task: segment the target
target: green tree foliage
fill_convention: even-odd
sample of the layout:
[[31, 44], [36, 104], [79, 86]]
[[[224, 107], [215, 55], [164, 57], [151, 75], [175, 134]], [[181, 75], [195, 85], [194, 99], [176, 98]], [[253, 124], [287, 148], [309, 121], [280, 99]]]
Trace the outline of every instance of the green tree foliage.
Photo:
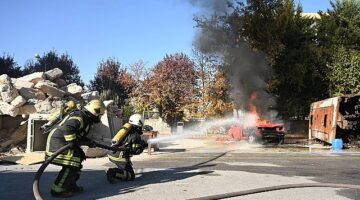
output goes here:
[[127, 71], [121, 64], [120, 62], [112, 58], [100, 62], [98, 67], [97, 72], [93, 80], [90, 80], [90, 84], [88, 86], [89, 89], [95, 91], [99, 91], [102, 99], [105, 100], [113, 100], [118, 106], [122, 106], [125, 104], [125, 100], [129, 98], [129, 95], [132, 91], [135, 85], [135, 82], [132, 77]]
[[22, 71], [21, 69], [14, 60], [14, 58], [9, 55], [5, 55], [4, 53], [4, 55], [0, 57], [0, 74], [6, 74], [13, 78], [17, 78], [21, 76], [22, 76]]
[[64, 79], [68, 84], [72, 83], [76, 83], [83, 86], [84, 84], [82, 80], [81, 80], [79, 68], [77, 66], [73, 61], [70, 55], [66, 54], [59, 55], [56, 51], [53, 50], [46, 53], [42, 56], [37, 58], [36, 62], [31, 61], [26, 64], [24, 69], [23, 71], [25, 75], [37, 72], [47, 71], [56, 68], [62, 69], [63, 73], [62, 79]]
[[[314, 101], [328, 97], [328, 84], [326, 76], [326, 66], [320, 50], [317, 47], [317, 36], [314, 19], [301, 17], [302, 10], [301, 5], [296, 6], [292, 0], [248, 0], [244, 3], [237, 1], [230, 5], [231, 9], [228, 13], [205, 20], [197, 19], [198, 26], [208, 31], [207, 35], [217, 35], [217, 41], [210, 41], [216, 47], [220, 48], [225, 45], [229, 46], [230, 52], [240, 48], [242, 43], [247, 43], [257, 51], [264, 52], [270, 67], [262, 70], [267, 73], [271, 71], [273, 75], [269, 78], [265, 79], [267, 85], [265, 89], [277, 98], [277, 108], [280, 114], [284, 117], [303, 117], [307, 115], [309, 108], [309, 104]], [[229, 53], [223, 52], [226, 62], [231, 64], [231, 60], [237, 59], [233, 57], [228, 57]]]
[[356, 0], [337, 0], [331, 2], [332, 8], [328, 9], [327, 13], [321, 13], [321, 20], [317, 21], [318, 37], [318, 42], [322, 57], [326, 66], [328, 66], [327, 71], [328, 79], [330, 83], [330, 87], [331, 95], [334, 96], [355, 93], [359, 93], [359, 70], [360, 66], [359, 63], [360, 41], [360, 1]]
[[162, 118], [172, 126], [175, 122], [182, 119], [184, 115], [184, 109], [187, 109], [193, 102], [196, 76], [193, 64], [189, 57], [181, 53], [177, 53], [172, 55], [167, 55], [155, 66], [149, 79], [147, 82], [147, 86], [152, 94], [149, 94], [150, 101], [159, 111]]
[[347, 49], [342, 47], [339, 48], [334, 56], [332, 64], [330, 67], [330, 74], [329, 78], [331, 82], [333, 90], [333, 94], [337, 96], [347, 94], [360, 94], [360, 51], [352, 49]]

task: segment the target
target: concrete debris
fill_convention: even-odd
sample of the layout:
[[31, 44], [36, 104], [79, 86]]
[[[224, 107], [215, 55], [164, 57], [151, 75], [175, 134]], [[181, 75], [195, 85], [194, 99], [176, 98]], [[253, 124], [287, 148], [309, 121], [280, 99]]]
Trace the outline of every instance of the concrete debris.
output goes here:
[[10, 103], [8, 102], [10, 102], [15, 99], [18, 95], [18, 93], [16, 89], [12, 86], [11, 82], [8, 84], [0, 84], [1, 97], [2, 101]]
[[27, 134], [27, 121], [21, 125], [20, 126], [11, 136], [10, 139], [0, 144], [0, 152], [2, 152], [8, 147], [11, 145], [15, 145], [21, 142], [26, 139]]
[[99, 99], [100, 96], [98, 91], [90, 91], [92, 92], [88, 92], [81, 95], [81, 97], [85, 100], [89, 101], [95, 99]]
[[40, 81], [41, 81], [45, 80], [45, 76], [44, 72], [36, 72], [31, 74], [18, 78], [21, 80], [27, 81], [29, 82], [33, 82], [35, 84], [39, 82]]
[[29, 115], [37, 112], [36, 111], [35, 105], [25, 104], [27, 105], [24, 105], [21, 107], [19, 109], [18, 115]]
[[70, 84], [65, 87], [64, 88], [65, 91], [69, 93], [74, 95], [82, 93], [83, 89], [81, 86], [76, 84], [77, 83], [74, 83]]
[[18, 96], [11, 102], [11, 106], [12, 105], [17, 108], [18, 108], [25, 104], [27, 101], [24, 97], [19, 95], [20, 96]]
[[60, 78], [63, 74], [62, 70], [59, 69], [59, 68], [55, 68], [51, 70], [45, 72], [45, 75], [46, 79], [50, 80], [51, 81], [56, 80], [54, 79]]
[[[19, 125], [18, 121], [20, 122], [28, 119], [30, 115], [39, 114], [49, 114], [63, 105], [65, 100], [73, 100], [83, 106], [85, 102], [94, 99], [99, 99], [99, 92], [95, 91], [82, 94], [84, 91], [83, 87], [74, 83], [67, 83], [60, 77], [64, 74], [60, 69], [56, 68], [45, 72], [37, 72], [18, 78], [11, 78], [6, 74], [0, 75], [0, 152], [4, 151], [8, 151], [12, 148], [15, 150], [20, 146], [25, 144], [27, 132], [27, 125]], [[106, 155], [106, 151], [92, 148], [87, 151], [90, 157], [97, 157]], [[109, 136], [110, 132], [108, 126], [101, 125], [103, 133]]]
[[53, 82], [57, 84], [59, 88], [60, 86], [60, 88], [66, 86], [67, 84], [63, 79], [57, 78], [59, 79], [55, 79]]
[[22, 88], [33, 88], [35, 84], [31, 82], [20, 79], [12, 79], [12, 82], [14, 86], [17, 90], [20, 90]]
[[66, 94], [65, 93], [64, 91], [53, 86], [47, 82], [43, 81], [38, 82], [35, 86], [35, 88], [36, 88], [41, 90], [49, 96], [62, 97]]
[[13, 117], [17, 116], [18, 112], [19, 112], [19, 108], [17, 108], [14, 106], [5, 102], [1, 101], [0, 102], [0, 114], [5, 115], [9, 115]]
[[46, 99], [45, 93], [39, 90], [31, 88], [21, 88], [19, 91], [20, 95], [24, 97], [26, 99], [33, 99], [42, 100]]
[[0, 84], [10, 84], [11, 82], [11, 78], [6, 74], [2, 74], [0, 77]]
[[4, 74], [0, 76], [0, 86], [1, 100], [5, 102], [10, 102], [14, 99], [15, 99], [18, 94], [16, 89], [13, 87], [11, 79], [7, 74]]
[[47, 113], [51, 112], [54, 108], [52, 106], [51, 102], [47, 99], [44, 101], [42, 101], [36, 104], [35, 105], [36, 112], [41, 113]]

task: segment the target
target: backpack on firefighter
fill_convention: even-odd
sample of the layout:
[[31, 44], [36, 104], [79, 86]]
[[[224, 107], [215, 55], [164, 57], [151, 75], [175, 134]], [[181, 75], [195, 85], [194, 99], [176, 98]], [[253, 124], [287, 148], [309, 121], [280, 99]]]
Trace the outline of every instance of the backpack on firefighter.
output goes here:
[[53, 113], [51, 113], [47, 123], [46, 123], [42, 126], [40, 128], [43, 132], [43, 134], [48, 134], [54, 126], [58, 124], [63, 120], [65, 116], [71, 113], [72, 111], [77, 110], [77, 104], [75, 103], [76, 102], [71, 100], [66, 103], [67, 104], [62, 103], [60, 108], [56, 109]]

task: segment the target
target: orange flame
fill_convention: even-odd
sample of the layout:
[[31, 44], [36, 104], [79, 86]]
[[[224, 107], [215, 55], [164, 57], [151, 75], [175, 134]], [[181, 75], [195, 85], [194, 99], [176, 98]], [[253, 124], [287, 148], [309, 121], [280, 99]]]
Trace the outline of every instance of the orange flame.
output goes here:
[[265, 120], [261, 119], [259, 113], [258, 114], [257, 109], [254, 103], [255, 99], [256, 101], [257, 96], [256, 92], [253, 92], [250, 97], [249, 109], [250, 113], [254, 115], [255, 117], [255, 119], [258, 125], [259, 124], [267, 123], [267, 120]]

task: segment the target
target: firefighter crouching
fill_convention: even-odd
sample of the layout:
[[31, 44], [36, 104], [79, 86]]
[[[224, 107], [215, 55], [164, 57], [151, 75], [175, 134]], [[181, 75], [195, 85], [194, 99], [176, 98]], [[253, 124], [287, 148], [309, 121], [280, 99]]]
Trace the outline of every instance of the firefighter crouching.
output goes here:
[[71, 144], [71, 148], [64, 153], [57, 156], [52, 162], [52, 164], [63, 166], [51, 188], [51, 194], [55, 197], [68, 197], [72, 196], [74, 192], [79, 192], [83, 191], [83, 187], [77, 186], [76, 181], [79, 179], [82, 166], [82, 161], [85, 160], [85, 154], [77, 143], [86, 140], [85, 138], [93, 124], [100, 122], [100, 117], [105, 113], [105, 107], [102, 101], [98, 100], [92, 100], [80, 110], [75, 110], [71, 112], [57, 125], [50, 132], [47, 140], [46, 149], [46, 158], [47, 158], [60, 148], [67, 144]]
[[122, 146], [129, 147], [129, 151], [120, 151], [116, 152], [110, 151], [108, 153], [108, 157], [110, 161], [117, 165], [117, 168], [109, 168], [106, 173], [107, 179], [110, 183], [114, 183], [118, 180], [125, 181], [131, 181], [135, 179], [135, 175], [130, 158], [132, 155], [136, 155], [141, 154], [146, 146], [147, 148], [147, 143], [141, 139], [142, 132], [142, 128], [144, 121], [140, 114], [135, 114], [129, 117], [129, 122], [124, 125], [112, 139], [112, 146]]

